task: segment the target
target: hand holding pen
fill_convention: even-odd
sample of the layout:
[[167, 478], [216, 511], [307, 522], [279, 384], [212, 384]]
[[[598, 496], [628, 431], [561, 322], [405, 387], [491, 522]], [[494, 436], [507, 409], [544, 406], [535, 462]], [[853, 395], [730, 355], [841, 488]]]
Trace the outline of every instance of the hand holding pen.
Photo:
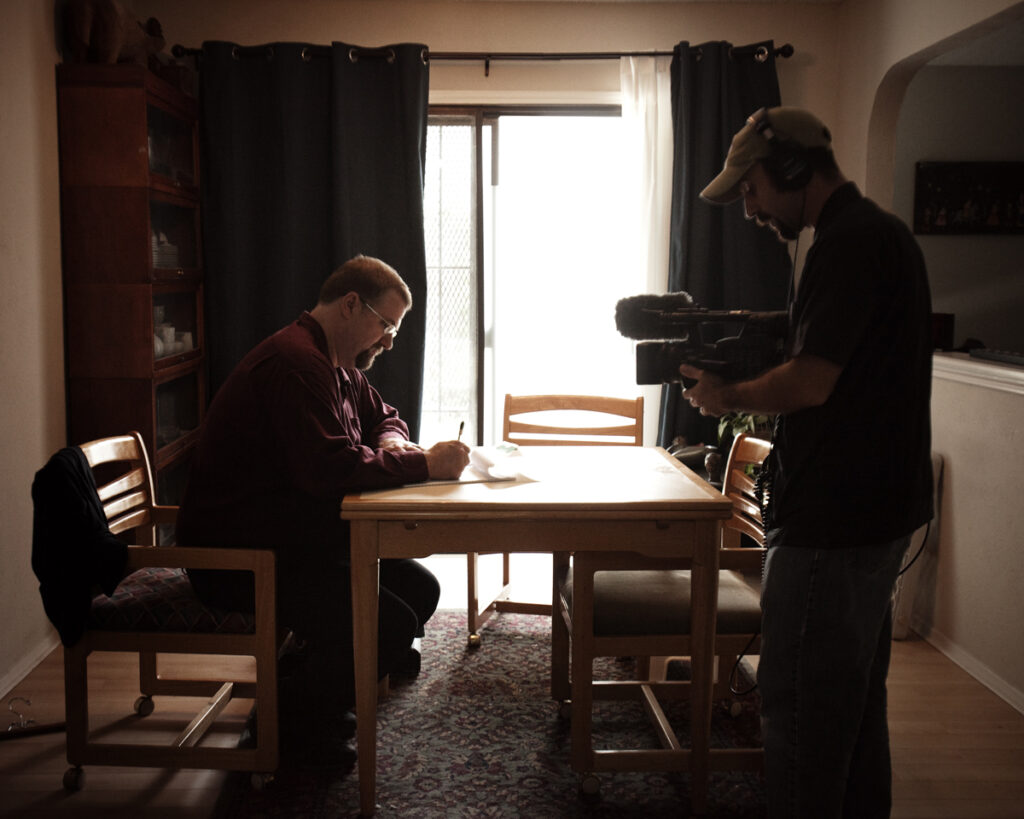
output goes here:
[[459, 477], [469, 462], [469, 447], [460, 440], [464, 430], [464, 422], [461, 421], [456, 441], [438, 442], [426, 451], [428, 472], [431, 479], [451, 479]]

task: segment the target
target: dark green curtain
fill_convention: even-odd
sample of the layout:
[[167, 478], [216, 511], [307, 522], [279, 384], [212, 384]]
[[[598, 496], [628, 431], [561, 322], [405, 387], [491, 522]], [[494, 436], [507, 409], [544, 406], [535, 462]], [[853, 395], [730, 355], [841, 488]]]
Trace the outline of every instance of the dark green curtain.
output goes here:
[[[788, 253], [772, 232], [744, 219], [742, 205], [716, 206], [699, 199], [699, 193], [721, 169], [732, 138], [754, 110], [781, 104], [772, 41], [737, 47], [725, 42], [711, 42], [692, 47], [683, 41], [674, 48], [671, 75], [674, 156], [668, 291], [687, 290], [700, 306], [712, 309], [776, 310], [785, 308], [791, 271]], [[717, 420], [704, 418], [681, 398], [679, 385], [667, 385], [662, 392], [659, 443], [667, 447], [677, 436], [684, 435], [689, 443], [717, 443]]]
[[205, 42], [202, 47], [200, 81], [206, 331], [211, 396], [249, 349], [315, 304], [320, 285], [339, 264], [360, 253], [381, 258], [399, 271], [413, 292], [414, 306], [392, 351], [380, 357], [368, 375], [386, 401], [397, 407], [417, 438], [423, 375], [426, 285], [422, 195], [427, 123], [428, 71], [426, 46], [411, 43], [368, 49], [337, 43], [327, 46], [285, 42], [245, 48], [229, 42]]

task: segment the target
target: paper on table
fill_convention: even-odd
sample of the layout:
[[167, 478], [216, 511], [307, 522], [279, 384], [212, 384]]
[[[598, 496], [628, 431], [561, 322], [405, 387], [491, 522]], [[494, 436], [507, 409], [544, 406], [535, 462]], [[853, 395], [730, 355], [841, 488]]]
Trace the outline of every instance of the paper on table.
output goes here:
[[494, 447], [476, 447], [471, 450], [469, 463], [459, 478], [447, 480], [429, 480], [428, 484], [496, 482], [516, 480], [520, 473], [510, 461], [519, 455], [518, 448], [513, 444], [504, 443]]

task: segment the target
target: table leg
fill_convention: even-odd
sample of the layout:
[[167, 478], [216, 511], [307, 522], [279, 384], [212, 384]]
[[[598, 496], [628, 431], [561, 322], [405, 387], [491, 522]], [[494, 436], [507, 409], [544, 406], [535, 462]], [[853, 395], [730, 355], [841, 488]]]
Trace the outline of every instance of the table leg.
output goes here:
[[375, 810], [377, 673], [379, 572], [377, 523], [373, 521], [352, 521], [351, 526], [351, 569], [357, 734], [358, 768], [360, 796], [360, 811], [363, 816], [372, 816]]
[[706, 812], [709, 766], [714, 654], [714, 626], [716, 619], [718, 568], [718, 531], [720, 523], [697, 524], [691, 580], [691, 653], [693, 676], [691, 682], [691, 810], [697, 816]]
[[571, 642], [571, 702], [570, 757], [571, 767], [580, 774], [594, 771], [594, 755], [592, 737], [593, 713], [594, 601], [594, 585], [593, 554], [576, 552], [575, 558], [572, 609], [571, 616], [573, 632]]
[[567, 570], [570, 562], [570, 552], [555, 552], [553, 556], [552, 577], [551, 681], [551, 695], [554, 700], [560, 703], [570, 700], [571, 694], [569, 686], [569, 660], [570, 638], [568, 629], [561, 612], [559, 585], [560, 572]]

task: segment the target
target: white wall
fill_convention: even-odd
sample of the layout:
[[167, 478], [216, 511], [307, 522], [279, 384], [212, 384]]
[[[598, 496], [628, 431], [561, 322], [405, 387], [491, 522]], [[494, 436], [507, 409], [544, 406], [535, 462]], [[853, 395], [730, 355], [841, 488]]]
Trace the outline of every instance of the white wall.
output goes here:
[[891, 208], [897, 122], [907, 86], [917, 72], [927, 61], [960, 45], [979, 38], [1008, 19], [1020, 19], [1024, 14], [1024, 3], [1004, 0], [847, 0], [841, 3], [839, 81], [835, 89], [841, 104], [839, 119], [833, 124], [839, 161], [849, 177], [861, 184], [863, 189], [883, 207]]
[[[136, 0], [137, 13], [160, 19], [168, 42], [198, 48], [204, 40], [228, 40], [247, 45], [282, 40], [349, 43], [369, 47], [397, 42], [423, 42], [433, 51], [511, 51], [550, 52], [671, 50], [679, 41], [729, 40], [737, 45], [767, 39], [794, 44], [797, 56], [779, 63], [783, 99], [800, 101], [829, 119], [836, 111], [837, 33], [838, 5], [831, 4], [698, 3], [472, 2], [461, 0], [307, 0], [287, 3], [288, 14], [282, 14], [283, 3], [268, 0]], [[618, 67], [616, 61], [527, 64], [493, 63], [487, 78], [481, 64], [431, 64], [431, 102], [526, 101], [594, 101], [618, 90]]]
[[54, 65], [57, 58], [54, 43], [52, 2], [4, 2], [0, 30], [0, 408], [0, 595], [0, 692], [7, 692], [57, 641], [42, 611], [37, 583], [30, 566], [32, 511], [30, 488], [34, 473], [64, 441], [64, 385], [56, 115]]
[[[1024, 161], [1024, 110], [1019, 103], [1024, 95], [1024, 68], [935, 67], [922, 69], [909, 85], [900, 115], [896, 146], [893, 211], [912, 224], [915, 162], [921, 161]], [[923, 236], [917, 237], [927, 260], [935, 312], [955, 313], [955, 336], [958, 346], [969, 336], [983, 341], [991, 348], [1024, 351], [1024, 234], [1015, 235]]]
[[1024, 370], [969, 360], [961, 354], [936, 356], [932, 398], [933, 448], [945, 460], [938, 539], [932, 537], [916, 568], [916, 591], [911, 621], [913, 628], [1017, 709], [1024, 713], [1024, 593], [1024, 554], [1021, 547], [1024, 528], [1024, 506], [1019, 501], [1020, 464], [1024, 441], [1020, 420], [1024, 413]]

